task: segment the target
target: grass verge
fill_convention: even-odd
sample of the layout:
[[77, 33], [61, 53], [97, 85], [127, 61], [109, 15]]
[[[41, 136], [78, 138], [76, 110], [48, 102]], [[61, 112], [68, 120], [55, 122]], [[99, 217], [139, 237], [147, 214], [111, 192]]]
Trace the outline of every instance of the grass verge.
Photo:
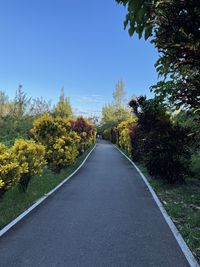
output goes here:
[[51, 190], [55, 187], [62, 181], [66, 178], [78, 168], [84, 160], [90, 151], [93, 149], [94, 145], [93, 145], [79, 157], [77, 159], [75, 163], [67, 168], [62, 170], [59, 174], [53, 172], [48, 169], [45, 169], [42, 176], [36, 176], [31, 180], [26, 193], [21, 192], [20, 193], [16, 185], [11, 191], [6, 192], [0, 200], [0, 229], [1, 229], [25, 210], [33, 204], [40, 198]]
[[160, 180], [154, 179], [149, 175], [147, 170], [145, 166], [139, 163], [138, 166], [145, 175], [153, 188], [157, 194], [162, 203], [183, 237], [185, 241], [190, 248], [194, 255], [200, 264], [200, 182], [199, 180], [188, 177], [185, 184], [174, 185], [170, 185]]
[[[150, 176], [146, 168], [143, 164], [135, 163], [146, 177], [154, 190], [158, 196], [163, 205], [184, 239], [187, 244], [199, 263], [200, 263], [200, 180], [189, 177], [186, 179], [186, 183], [184, 184], [171, 185], [161, 180], [155, 179]], [[130, 158], [128, 154], [124, 150], [119, 147], [120, 150]]]

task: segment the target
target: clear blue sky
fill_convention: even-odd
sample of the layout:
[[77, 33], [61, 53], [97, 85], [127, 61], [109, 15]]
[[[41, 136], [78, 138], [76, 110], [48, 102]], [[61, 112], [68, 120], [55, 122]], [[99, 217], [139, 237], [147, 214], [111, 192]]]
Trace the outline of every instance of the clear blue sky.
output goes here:
[[149, 86], [156, 82], [157, 78], [154, 65], [158, 55], [153, 46], [148, 41], [140, 40], [136, 37], [130, 38], [127, 31], [123, 30], [123, 22], [126, 11], [123, 7], [116, 4], [115, 0], [79, 0], [75, 1], [69, 0], [0, 0], [0, 90], [4, 90], [12, 99], [20, 82], [29, 96], [50, 99], [55, 103], [58, 99], [61, 87], [64, 86], [66, 95], [70, 97], [73, 107], [84, 112], [94, 112], [100, 110], [102, 105], [111, 101], [113, 91], [118, 80], [123, 78], [128, 98], [132, 95], [149, 94]]

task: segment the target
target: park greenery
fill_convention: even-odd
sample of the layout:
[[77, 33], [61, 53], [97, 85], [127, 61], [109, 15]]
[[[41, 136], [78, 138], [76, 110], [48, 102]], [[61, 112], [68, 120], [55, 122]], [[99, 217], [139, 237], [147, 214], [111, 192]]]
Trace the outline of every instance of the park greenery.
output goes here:
[[[150, 89], [154, 94], [154, 98], [148, 100], [146, 96], [133, 97], [127, 104], [131, 108], [132, 114], [129, 113], [127, 117], [123, 118], [115, 112], [116, 102], [108, 105], [109, 109], [103, 108], [103, 115], [99, 131], [103, 133], [104, 138], [119, 146], [125, 153], [139, 165], [149, 178], [151, 183], [157, 192], [175, 222], [197, 258], [200, 259], [200, 238], [199, 234], [200, 211], [199, 207], [200, 203], [200, 91], [200, 4], [198, 0], [155, 0], [115, 0], [126, 7], [127, 13], [124, 23], [124, 29], [128, 28], [130, 36], [137, 35], [141, 38], [149, 39], [158, 51], [159, 57], [155, 65], [159, 78], [157, 84], [152, 85]], [[124, 105], [119, 104], [117, 110], [124, 110]], [[107, 120], [108, 115], [113, 118], [112, 122]]]
[[54, 107], [51, 107], [50, 101], [46, 101], [42, 99], [32, 99], [27, 97], [26, 93], [24, 93], [20, 85], [13, 100], [9, 100], [4, 92], [0, 92], [0, 126], [0, 197], [4, 197], [5, 193], [13, 190], [13, 188], [18, 187], [19, 192], [26, 192], [29, 184], [32, 179], [37, 176], [41, 176], [46, 169], [56, 173], [60, 173], [62, 169], [66, 169], [75, 163], [76, 159], [80, 156], [94, 144], [96, 135], [95, 127], [91, 120], [80, 117], [76, 117], [73, 113], [69, 98], [65, 98], [64, 89], [62, 89], [59, 101]]
[[[200, 166], [199, 158], [200, 154], [199, 150], [200, 140], [200, 49], [200, 6], [199, 1], [193, 0], [187, 1], [167, 0], [132, 0], [116, 0], [119, 4], [123, 4], [127, 9], [127, 14], [124, 23], [124, 27], [128, 29], [130, 36], [135, 34], [142, 38], [149, 39], [158, 51], [159, 57], [155, 64], [159, 78], [158, 84], [152, 85], [150, 89], [154, 92], [155, 96], [153, 99], [148, 99], [144, 96], [137, 97], [133, 99], [129, 103], [133, 113], [138, 120], [132, 128], [128, 127], [130, 132], [132, 147], [131, 157], [135, 160], [144, 162], [150, 174], [157, 178], [164, 179], [170, 183], [183, 182], [188, 175], [199, 176]], [[109, 138], [118, 142], [119, 138], [116, 126], [109, 131], [115, 135]]]
[[159, 55], [159, 58], [156, 63], [157, 71], [161, 79], [156, 85], [152, 86], [151, 90], [157, 95], [161, 102], [166, 101], [176, 105], [177, 106], [183, 106], [190, 108], [198, 109], [200, 105], [200, 30], [200, 4], [198, 0], [127, 0], [115, 0], [119, 3], [127, 6], [127, 14], [124, 24], [125, 28], [128, 28], [130, 35], [137, 34], [140, 38], [144, 36], [145, 40], [149, 38], [158, 51]]
[[[116, 108], [115, 101], [109, 105], [110, 109], [106, 109], [106, 113], [102, 118], [101, 123], [98, 128], [98, 132], [103, 135], [103, 138], [108, 140], [119, 147], [128, 156], [136, 163], [145, 174], [163, 202], [167, 210], [178, 227], [197, 259], [200, 259], [200, 252], [199, 248], [200, 242], [199, 228], [200, 216], [200, 175], [199, 128], [199, 118], [198, 114], [184, 109], [179, 109], [175, 110], [165, 104], [160, 102], [158, 98], [148, 99], [144, 96], [132, 98], [127, 104], [131, 110], [122, 105], [118, 106], [119, 109], [123, 109], [130, 110], [126, 118], [122, 118], [119, 114], [114, 112]], [[109, 121], [106, 119], [112, 115], [113, 120]]]
[[[145, 171], [148, 177], [164, 203], [166, 202], [166, 209], [171, 215], [196, 256], [200, 259], [200, 238], [199, 234], [200, 208], [200, 92], [200, 0], [115, 0], [127, 7], [127, 13], [124, 24], [131, 36], [135, 34], [142, 38], [149, 39], [158, 51], [159, 57], [155, 65], [159, 78], [158, 83], [151, 86], [150, 90], [154, 93], [155, 97], [148, 100], [146, 96], [138, 96], [127, 100], [123, 80], [118, 81], [113, 96], [113, 101], [102, 108], [102, 118], [97, 130], [100, 135], [118, 146]], [[24, 196], [30, 186], [34, 185], [34, 179], [39, 183], [44, 181], [42, 174], [48, 176], [55, 177], [63, 177], [63, 170], [71, 168], [76, 162], [77, 158], [83, 156], [95, 141], [96, 129], [91, 120], [75, 116], [68, 97], [66, 97], [62, 88], [59, 102], [52, 107], [51, 102], [40, 98], [35, 99], [29, 98], [20, 85], [13, 100], [9, 99], [4, 92], [0, 91], [0, 197], [12, 199], [11, 194]]]

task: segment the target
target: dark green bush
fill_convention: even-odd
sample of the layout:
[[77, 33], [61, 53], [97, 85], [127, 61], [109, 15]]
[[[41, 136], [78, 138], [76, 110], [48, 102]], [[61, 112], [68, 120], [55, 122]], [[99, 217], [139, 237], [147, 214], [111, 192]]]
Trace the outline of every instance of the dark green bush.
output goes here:
[[173, 123], [170, 119], [170, 117], [165, 107], [158, 103], [157, 99], [146, 100], [143, 96], [139, 99], [130, 101], [130, 106], [135, 110], [137, 107], [138, 123], [137, 128], [133, 130], [132, 136], [133, 156], [134, 159], [144, 162], [150, 174], [154, 177], [163, 179], [170, 183], [180, 182], [184, 181], [184, 179], [189, 173], [191, 158], [191, 151], [189, 145], [191, 141], [190, 133], [189, 129]]

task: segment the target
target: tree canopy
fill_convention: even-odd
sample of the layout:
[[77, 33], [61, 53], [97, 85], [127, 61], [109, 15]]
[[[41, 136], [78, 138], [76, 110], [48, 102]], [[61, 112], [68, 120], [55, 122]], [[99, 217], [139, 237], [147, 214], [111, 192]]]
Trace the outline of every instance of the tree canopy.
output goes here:
[[[186, 105], [197, 108], [200, 104], [200, 19], [200, 0], [115, 0], [119, 3], [128, 7], [126, 18], [124, 24], [125, 28], [128, 28], [131, 36], [137, 33], [140, 39], [143, 35], [146, 40], [150, 37], [151, 41], [158, 50], [160, 57], [156, 63], [156, 67], [159, 75], [165, 77], [164, 82], [152, 87], [152, 89], [158, 96], [161, 92], [162, 96], [173, 101], [178, 105]], [[166, 79], [174, 83], [165, 82]]]
[[132, 116], [130, 109], [125, 103], [125, 95], [126, 95], [124, 86], [124, 82], [121, 80], [117, 83], [114, 93], [113, 91], [113, 102], [106, 105], [102, 108], [102, 116], [101, 125], [102, 129], [115, 126], [116, 125], [122, 121]]
[[70, 99], [66, 97], [65, 98], [64, 87], [63, 89], [62, 87], [60, 96], [59, 101], [55, 107], [54, 112], [53, 110], [53, 115], [58, 116], [65, 118], [68, 118], [72, 116], [73, 114], [70, 102]]

